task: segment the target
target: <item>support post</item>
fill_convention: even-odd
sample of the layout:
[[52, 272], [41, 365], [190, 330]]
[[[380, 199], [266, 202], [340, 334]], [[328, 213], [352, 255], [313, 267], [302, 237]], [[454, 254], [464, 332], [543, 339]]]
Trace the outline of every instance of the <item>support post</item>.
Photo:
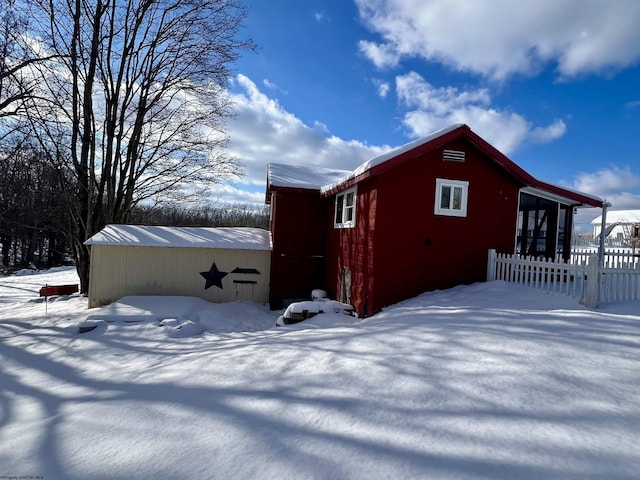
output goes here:
[[491, 281], [495, 280], [496, 274], [496, 249], [489, 249], [488, 255], [487, 274], [487, 281]]
[[602, 205], [601, 228], [600, 232], [599, 245], [598, 256], [600, 269], [604, 267], [605, 245], [605, 233], [607, 229], [606, 219], [607, 213], [607, 208], [612, 205], [605, 200], [604, 200]]
[[590, 255], [586, 270], [588, 286], [586, 302], [586, 306], [590, 308], [597, 308], [599, 305], [600, 283], [601, 279], [600, 257], [596, 255]]

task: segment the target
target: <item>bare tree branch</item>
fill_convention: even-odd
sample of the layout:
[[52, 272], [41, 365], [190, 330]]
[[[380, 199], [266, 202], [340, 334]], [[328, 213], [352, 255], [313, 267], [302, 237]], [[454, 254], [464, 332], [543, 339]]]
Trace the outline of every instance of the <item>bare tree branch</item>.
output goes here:
[[39, 27], [31, 34], [42, 41], [41, 47], [48, 57], [29, 70], [37, 80], [37, 88], [29, 92], [27, 113], [43, 147], [54, 150], [64, 147], [56, 156], [75, 177], [69, 211], [74, 217], [74, 233], [82, 292], [88, 288], [89, 253], [83, 242], [105, 224], [127, 222], [135, 206], [146, 200], [181, 198], [198, 195], [202, 187], [242, 175], [239, 161], [224, 152], [228, 140], [223, 127], [225, 119], [231, 115], [230, 103], [225, 93], [230, 67], [242, 50], [254, 48], [253, 42], [238, 37], [246, 12], [236, 0], [32, 0], [37, 12], [34, 22]]

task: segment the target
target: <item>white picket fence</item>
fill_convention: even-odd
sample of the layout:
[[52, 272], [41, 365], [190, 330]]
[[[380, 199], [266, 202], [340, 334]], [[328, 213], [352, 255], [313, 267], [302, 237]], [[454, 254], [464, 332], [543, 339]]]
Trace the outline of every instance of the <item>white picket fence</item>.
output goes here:
[[501, 280], [540, 289], [552, 293], [567, 295], [578, 299], [581, 303], [594, 308], [602, 304], [632, 300], [640, 300], [640, 264], [635, 257], [628, 258], [624, 261], [614, 256], [606, 257], [604, 267], [600, 266], [597, 252], [584, 258], [574, 257], [567, 263], [560, 259], [553, 260], [539, 259], [512, 254], [500, 254], [492, 249], [489, 253], [487, 273], [487, 280]]
[[[605, 250], [604, 261], [606, 268], [635, 268], [640, 262], [640, 255], [635, 253], [630, 249], [610, 249]], [[598, 249], [575, 249], [577, 250], [572, 250], [569, 263], [574, 264], [584, 264], [588, 263], [589, 259], [592, 255], [598, 255]], [[563, 261], [559, 259], [556, 261]]]

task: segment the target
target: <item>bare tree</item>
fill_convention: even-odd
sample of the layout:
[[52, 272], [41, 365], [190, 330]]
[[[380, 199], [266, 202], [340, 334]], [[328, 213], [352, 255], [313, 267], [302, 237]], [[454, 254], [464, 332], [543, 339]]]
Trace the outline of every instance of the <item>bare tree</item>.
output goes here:
[[0, 0], [0, 118], [15, 115], [19, 108], [21, 102], [29, 93], [29, 88], [21, 88], [18, 81], [20, 71], [32, 61], [20, 35], [25, 29], [26, 21], [17, 8], [13, 0]]
[[82, 293], [88, 290], [89, 252], [83, 242], [107, 223], [126, 223], [133, 208], [144, 200], [192, 195], [205, 185], [241, 175], [240, 163], [223, 152], [227, 140], [222, 121], [232, 113], [225, 92], [230, 67], [243, 49], [253, 48], [252, 42], [238, 36], [246, 11], [234, 0], [33, 0], [38, 9], [39, 30], [33, 34], [43, 40], [43, 48], [57, 59], [33, 69], [40, 78], [38, 96], [49, 98], [56, 106], [34, 99], [28, 111], [43, 148], [60, 167], [72, 171], [75, 180], [69, 191], [69, 213], [73, 219], [75, 247]]
[[[33, 95], [36, 80], [31, 74], [31, 66], [53, 59], [55, 55], [50, 54], [39, 51], [33, 38], [29, 36], [29, 11], [27, 2], [13, 0], [0, 0], [0, 119], [4, 120], [8, 117], [15, 117], [19, 115], [26, 99]], [[2, 122], [2, 133], [7, 132], [7, 122]]]

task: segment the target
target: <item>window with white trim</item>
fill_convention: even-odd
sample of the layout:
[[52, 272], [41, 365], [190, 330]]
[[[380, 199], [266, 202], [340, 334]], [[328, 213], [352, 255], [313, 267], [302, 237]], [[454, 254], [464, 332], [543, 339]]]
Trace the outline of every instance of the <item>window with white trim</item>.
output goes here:
[[467, 217], [467, 202], [469, 181], [442, 179], [437, 178], [436, 181], [436, 194], [434, 212], [437, 215]]
[[354, 187], [336, 195], [335, 203], [334, 226], [336, 228], [352, 228], [355, 226], [355, 222], [356, 188]]

